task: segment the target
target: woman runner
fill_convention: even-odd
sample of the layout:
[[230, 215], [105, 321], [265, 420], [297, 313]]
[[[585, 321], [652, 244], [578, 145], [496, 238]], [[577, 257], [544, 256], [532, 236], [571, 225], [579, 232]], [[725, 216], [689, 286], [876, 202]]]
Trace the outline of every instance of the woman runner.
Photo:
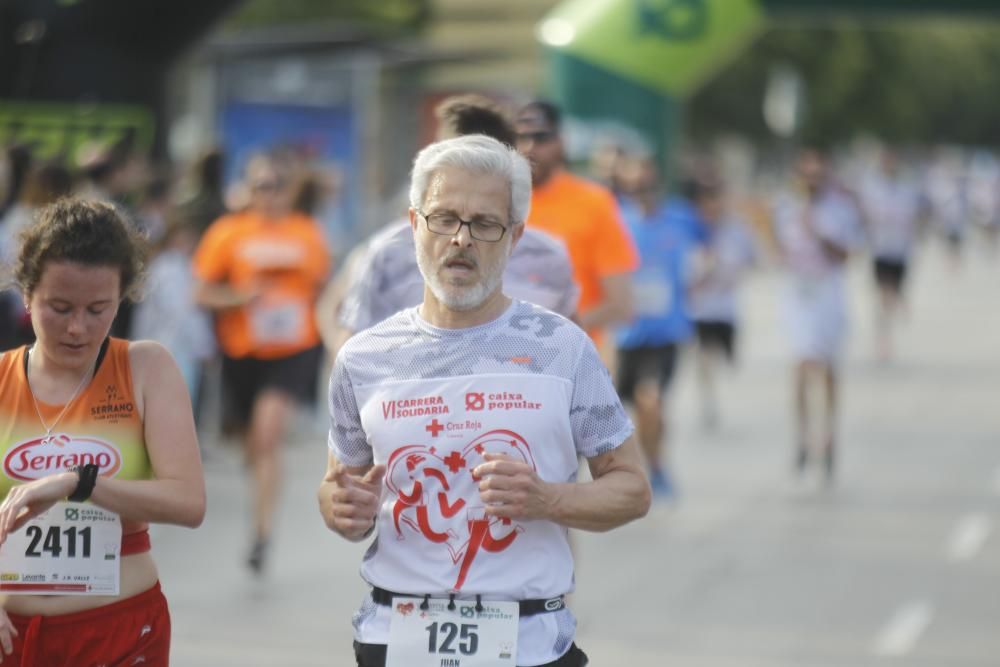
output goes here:
[[170, 617], [150, 551], [149, 522], [198, 527], [205, 513], [205, 488], [190, 401], [181, 374], [167, 350], [157, 343], [109, 338], [110, 326], [122, 301], [133, 297], [142, 274], [145, 252], [141, 238], [109, 204], [67, 198], [41, 210], [35, 223], [24, 231], [14, 270], [37, 337], [36, 344], [11, 350], [0, 356], [0, 498], [0, 592], [8, 594], [0, 611], [0, 656], [3, 666], [169, 665]]

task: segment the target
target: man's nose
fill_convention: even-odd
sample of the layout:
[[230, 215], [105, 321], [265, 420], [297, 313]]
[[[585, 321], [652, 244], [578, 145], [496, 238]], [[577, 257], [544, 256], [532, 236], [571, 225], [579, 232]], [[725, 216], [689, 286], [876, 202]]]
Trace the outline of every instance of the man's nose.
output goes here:
[[456, 245], [463, 247], [471, 246], [473, 238], [471, 234], [471, 224], [466, 221], [462, 221], [460, 224], [458, 229], [452, 237], [451, 242]]

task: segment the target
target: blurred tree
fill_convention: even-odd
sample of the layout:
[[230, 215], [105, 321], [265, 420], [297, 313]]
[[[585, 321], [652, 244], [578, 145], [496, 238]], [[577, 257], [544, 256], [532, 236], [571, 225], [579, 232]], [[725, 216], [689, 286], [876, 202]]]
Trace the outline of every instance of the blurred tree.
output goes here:
[[421, 26], [429, 15], [430, 0], [250, 0], [226, 22], [226, 28], [233, 29], [261, 28], [284, 25], [309, 24], [326, 21], [345, 21], [381, 32], [392, 32]]
[[766, 141], [773, 137], [763, 120], [762, 101], [770, 70], [778, 64], [794, 67], [805, 83], [806, 112], [797, 138], [810, 143], [831, 144], [865, 132], [893, 141], [940, 141], [1000, 145], [1000, 99], [992, 92], [1000, 88], [1000, 25], [957, 22], [886, 24], [873, 28], [848, 21], [821, 28], [775, 27], [764, 34], [746, 54], [690, 99], [687, 111], [687, 134], [697, 141], [728, 132]]

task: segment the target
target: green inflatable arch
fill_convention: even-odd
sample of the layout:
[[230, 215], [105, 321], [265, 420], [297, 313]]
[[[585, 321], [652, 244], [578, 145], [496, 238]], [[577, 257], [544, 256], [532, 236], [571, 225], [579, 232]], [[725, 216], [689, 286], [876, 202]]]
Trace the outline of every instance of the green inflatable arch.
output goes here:
[[550, 12], [538, 26], [538, 34], [546, 52], [550, 94], [571, 119], [590, 123], [617, 124], [639, 134], [664, 159], [679, 129], [682, 101], [741, 52], [772, 19], [795, 18], [821, 19], [846, 16], [860, 18], [959, 16], [1000, 18], [1000, 0], [567, 0]]

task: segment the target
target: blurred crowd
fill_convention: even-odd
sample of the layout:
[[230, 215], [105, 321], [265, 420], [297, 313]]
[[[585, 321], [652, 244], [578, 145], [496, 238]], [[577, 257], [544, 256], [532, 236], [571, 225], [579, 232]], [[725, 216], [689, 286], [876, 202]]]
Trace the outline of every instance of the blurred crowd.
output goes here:
[[[816, 431], [827, 468], [832, 474], [836, 403], [836, 369], [847, 310], [840, 278], [833, 278], [852, 254], [871, 257], [878, 300], [876, 355], [886, 361], [893, 356], [893, 327], [904, 302], [904, 286], [915, 248], [926, 238], [940, 238], [957, 270], [970, 236], [981, 235], [983, 248], [994, 249], [1000, 232], [1000, 159], [988, 150], [951, 147], [916, 151], [866, 144], [830, 154], [816, 150], [751, 153], [739, 170], [723, 155], [705, 151], [666, 163], [640, 145], [598, 141], [590, 158], [570, 163], [561, 140], [558, 108], [543, 105], [537, 115], [509, 114], [511, 140], [531, 160], [537, 188], [543, 191], [553, 170], [577, 171], [612, 195], [617, 216], [636, 252], [637, 263], [608, 275], [627, 274], [626, 288], [610, 280], [583, 287], [575, 318], [595, 338], [625, 397], [633, 406], [656, 490], [668, 496], [674, 492], [660, 443], [667, 440], [667, 397], [678, 355], [689, 349], [695, 358], [705, 427], [712, 428], [719, 420], [717, 369], [738, 357], [739, 288], [754, 267], [785, 268], [794, 282], [784, 323], [793, 357], [801, 365], [796, 392], [803, 395], [811, 381], [827, 388], [822, 418], [810, 418], [803, 398], [796, 418], [797, 466], [810, 459], [810, 431]], [[114, 202], [145, 233], [152, 249], [144, 300], [122, 306], [111, 333], [117, 337], [158, 339], [170, 349], [181, 368], [197, 407], [209, 361], [219, 358], [226, 318], [208, 295], [197, 296], [200, 278], [193, 257], [207, 232], [219, 219], [261, 206], [262, 190], [270, 188], [289, 212], [311, 218], [338, 193], [336, 179], [323, 172], [308, 154], [278, 147], [267, 154], [267, 177], [254, 177], [252, 163], [237, 165], [243, 177], [227, 184], [225, 152], [214, 147], [183, 168], [155, 165], [125, 145], [87, 147], [74, 162], [38, 158], [26, 145], [7, 146], [0, 161], [0, 255], [8, 267], [17, 251], [18, 235], [41, 207], [69, 194]], [[350, 250], [338, 238], [326, 238], [322, 280], [329, 296], [319, 301], [319, 287], [308, 298], [321, 305], [315, 315], [318, 328], [334, 322], [365, 261], [364, 244], [335, 272], [331, 259]], [[0, 350], [31, 342], [33, 335], [20, 295], [9, 286], [0, 293]], [[582, 254], [562, 229], [544, 229], [565, 243], [578, 281]], [[329, 357], [343, 340], [323, 333]], [[572, 196], [554, 204], [572, 216]], [[536, 192], [533, 209], [549, 206]], [[609, 247], [592, 249], [596, 258], [611, 252]], [[607, 292], [602, 300], [587, 294], [594, 289]], [[641, 382], [652, 367], [655, 381]]]
[[[33, 154], [29, 146], [17, 144], [7, 147], [0, 161], [0, 253], [5, 271], [0, 298], [0, 350], [32, 342], [34, 336], [20, 296], [9, 284], [8, 269], [18, 250], [18, 235], [39, 209], [67, 195], [113, 202], [147, 237], [151, 251], [144, 297], [139, 304], [123, 303], [111, 334], [123, 338], [159, 340], [176, 356], [196, 397], [198, 365], [215, 354], [216, 344], [208, 316], [195, 305], [190, 261], [193, 251], [210, 224], [228, 213], [249, 208], [252, 196], [245, 179], [225, 184], [226, 156], [220, 148], [208, 148], [188, 166], [153, 164], [147, 156], [132, 151], [127, 142], [112, 145], [97, 144], [81, 148], [78, 159], [45, 159]], [[316, 167], [308, 156], [291, 148], [273, 151], [275, 160], [287, 174], [289, 205], [307, 215], [314, 214], [334, 191], [333, 179]]]

